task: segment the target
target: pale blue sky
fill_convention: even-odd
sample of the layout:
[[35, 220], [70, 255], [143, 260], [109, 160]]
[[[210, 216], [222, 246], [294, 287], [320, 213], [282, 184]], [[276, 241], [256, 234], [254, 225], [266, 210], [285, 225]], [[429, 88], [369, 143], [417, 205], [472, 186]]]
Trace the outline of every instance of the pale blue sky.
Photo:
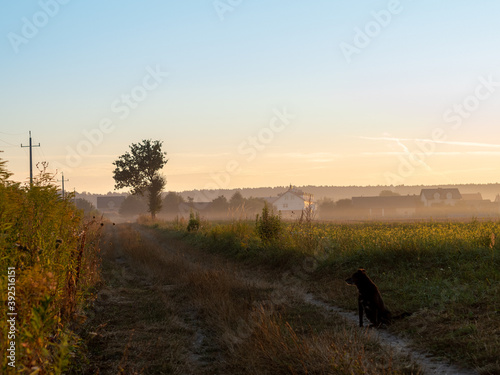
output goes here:
[[[106, 192], [113, 189], [112, 161], [127, 150], [129, 144], [147, 138], [162, 139], [170, 160], [164, 170], [168, 190], [283, 185], [420, 184], [478, 182], [496, 182], [500, 157], [499, 107], [500, 97], [500, 23], [500, 3], [493, 1], [290, 1], [236, 0], [158, 1], [87, 1], [4, 1], [0, 15], [0, 149], [16, 179], [24, 181], [28, 175], [27, 151], [17, 145], [27, 144], [28, 130], [42, 147], [34, 150], [35, 162], [45, 160], [71, 180], [67, 186], [82, 191]], [[284, 108], [293, 118], [278, 132], [269, 129], [270, 121]], [[134, 93], [143, 100], [124, 117], [123, 97]], [[426, 143], [425, 154], [414, 139], [429, 139], [440, 133], [440, 143]], [[367, 46], [356, 45], [359, 30], [369, 34]], [[108, 133], [98, 130], [103, 118], [112, 121]], [[346, 56], [343, 44], [356, 48], [358, 53]], [[153, 71], [162, 72], [157, 82], [147, 77]], [[234, 161], [239, 168], [221, 173]], [[264, 137], [253, 147], [249, 137]], [[456, 105], [466, 105], [469, 110], [459, 113]], [[92, 145], [84, 132], [96, 135]], [[419, 162], [410, 155], [420, 152]], [[146, 79], [149, 89], [142, 88]]]

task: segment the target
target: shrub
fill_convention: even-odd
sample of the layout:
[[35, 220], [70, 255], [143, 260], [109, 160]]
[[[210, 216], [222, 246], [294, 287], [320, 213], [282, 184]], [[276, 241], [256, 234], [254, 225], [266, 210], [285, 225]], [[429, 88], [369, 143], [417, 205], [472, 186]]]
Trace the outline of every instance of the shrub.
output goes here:
[[196, 214], [192, 211], [190, 213], [190, 218], [187, 227], [187, 231], [189, 232], [194, 231], [198, 231], [200, 227], [200, 219], [199, 214], [197, 211]]
[[275, 215], [273, 209], [269, 210], [268, 204], [266, 202], [262, 211], [262, 216], [257, 215], [256, 220], [256, 229], [259, 236], [263, 242], [270, 242], [279, 239], [282, 231], [282, 225], [281, 218], [279, 214]]
[[[69, 362], [77, 348], [79, 339], [73, 331], [75, 314], [85, 304], [85, 299], [99, 280], [99, 266], [98, 243], [101, 226], [94, 220], [88, 223], [83, 222], [83, 211], [77, 210], [70, 195], [65, 198], [61, 198], [54, 183], [53, 176], [45, 172], [46, 165], [42, 165], [39, 177], [34, 180], [31, 186], [23, 185], [8, 180], [10, 175], [4, 167], [4, 161], [0, 160], [0, 270], [11, 270], [15, 280], [7, 279], [7, 271], [0, 273], [0, 290], [7, 290], [8, 283], [14, 283], [16, 289], [12, 291], [13, 304], [0, 304], [0, 315], [6, 317], [8, 311], [17, 313], [15, 332], [15, 338], [17, 342], [16, 369], [19, 373], [38, 373], [43, 374], [62, 373], [68, 369]], [[0, 373], [6, 373], [8, 369], [7, 361], [0, 360]], [[8, 324], [0, 326], [0, 337], [7, 337]], [[4, 354], [7, 350], [7, 339], [0, 341], [0, 351]]]

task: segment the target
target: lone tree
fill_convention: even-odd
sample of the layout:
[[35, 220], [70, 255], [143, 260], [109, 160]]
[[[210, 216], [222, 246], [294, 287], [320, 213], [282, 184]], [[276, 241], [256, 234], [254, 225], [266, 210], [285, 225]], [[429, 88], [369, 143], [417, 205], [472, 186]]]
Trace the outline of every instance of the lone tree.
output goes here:
[[160, 174], [161, 169], [167, 163], [166, 152], [162, 152], [162, 141], [143, 140], [142, 143], [130, 145], [130, 151], [121, 156], [113, 163], [116, 167], [112, 174], [115, 181], [115, 189], [127, 187], [131, 187], [131, 193], [135, 195], [142, 195], [147, 194], [148, 202], [148, 209], [153, 220], [161, 208], [161, 193], [166, 183], [165, 177]]

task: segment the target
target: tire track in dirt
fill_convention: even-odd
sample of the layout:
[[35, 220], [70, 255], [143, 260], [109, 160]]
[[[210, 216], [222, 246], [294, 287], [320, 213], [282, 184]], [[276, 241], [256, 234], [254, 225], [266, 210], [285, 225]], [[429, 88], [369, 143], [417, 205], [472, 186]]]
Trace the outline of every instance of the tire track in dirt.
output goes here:
[[182, 284], [160, 282], [123, 249], [125, 240], [122, 226], [108, 230], [105, 234], [102, 247], [104, 284], [87, 314], [88, 318], [81, 335], [87, 346], [87, 364], [84, 364], [78, 374], [203, 374], [214, 360], [211, 355], [216, 352], [197, 316], [196, 311], [182, 303]]
[[[294, 280], [294, 285], [279, 283], [274, 276], [275, 281], [269, 281], [268, 275], [255, 269], [247, 270], [240, 264], [236, 264], [225, 259], [228, 268], [232, 268], [236, 275], [251, 284], [266, 288], [272, 288], [279, 301], [283, 303], [283, 296], [293, 296], [300, 299], [305, 303], [321, 308], [332, 317], [334, 315], [343, 319], [347, 324], [358, 327], [358, 318], [356, 314], [327, 303], [321, 300], [311, 293], [306, 291], [308, 287], [299, 280]], [[478, 375], [475, 371], [461, 368], [450, 363], [435, 358], [429, 353], [423, 353], [412, 348], [411, 342], [381, 329], [364, 329], [365, 333], [377, 340], [392, 353], [417, 363], [425, 374], [434, 375]], [[201, 264], [206, 268], [210, 267], [210, 262], [215, 258], [216, 262], [220, 262], [220, 256], [208, 254], [201, 254], [197, 251], [186, 251], [182, 254], [188, 261]], [[140, 233], [151, 241], [157, 241], [167, 251], [179, 253], [179, 249], [174, 249], [164, 242], [158, 239], [158, 233], [140, 226], [134, 226]], [[270, 303], [275, 303], [272, 297]], [[281, 281], [286, 278], [277, 278]]]

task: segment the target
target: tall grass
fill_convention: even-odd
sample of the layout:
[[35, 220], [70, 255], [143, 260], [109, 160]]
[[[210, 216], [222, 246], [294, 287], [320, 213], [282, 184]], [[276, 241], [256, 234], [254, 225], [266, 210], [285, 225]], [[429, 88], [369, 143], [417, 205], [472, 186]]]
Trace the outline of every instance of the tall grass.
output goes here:
[[[383, 351], [367, 333], [345, 327], [337, 321], [294, 297], [295, 292], [280, 285], [270, 284], [256, 275], [251, 281], [240, 278], [237, 271], [216, 257], [210, 257], [174, 240], [168, 242], [169, 250], [162, 249], [154, 239], [150, 240], [144, 234], [140, 235], [131, 228], [127, 228], [126, 233], [120, 235], [124, 251], [134, 262], [135, 267], [141, 267], [160, 284], [165, 282], [172, 292], [168, 301], [175, 301], [179, 304], [175, 310], [186, 318], [186, 311], [196, 314], [185, 321], [195, 320], [202, 329], [204, 337], [198, 349], [205, 370], [197, 373], [261, 374], [418, 374], [420, 370], [415, 366], [394, 361], [391, 354]], [[241, 234], [245, 233], [247, 226], [236, 225], [233, 229]], [[282, 297], [281, 301], [271, 302], [273, 292]]]
[[[0, 342], [0, 372], [5, 373], [14, 369], [16, 373], [35, 374], [62, 373], [68, 366], [75, 353], [79, 341], [77, 336], [70, 328], [81, 305], [99, 279], [98, 239], [100, 227], [95, 220], [85, 221], [82, 215], [71, 202], [70, 197], [62, 200], [52, 182], [54, 177], [42, 169], [32, 186], [26, 186], [9, 180], [10, 175], [5, 169], [4, 162], [0, 161], [0, 283], [3, 297], [7, 295], [7, 269], [12, 266], [15, 270], [16, 356], [15, 369], [8, 365], [5, 354], [7, 350], [7, 325], [1, 324], [2, 338]], [[3, 303], [0, 306], [0, 315], [4, 320], [7, 316], [7, 304]]]
[[181, 228], [174, 229], [169, 223], [157, 224], [161, 229], [174, 230], [177, 236], [206, 249], [274, 269], [288, 269], [296, 279], [305, 282], [320, 295], [339, 306], [353, 310], [357, 308], [355, 291], [346, 287], [344, 280], [359, 267], [364, 267], [381, 290], [387, 306], [396, 314], [404, 311], [413, 312], [414, 316], [393, 328], [408, 333], [425, 348], [467, 365], [494, 369], [500, 371], [500, 363], [496, 354], [500, 349], [500, 339], [490, 332], [497, 332], [500, 326], [500, 270], [500, 241], [495, 240], [500, 233], [500, 221], [386, 223], [367, 223], [345, 224], [319, 223], [304, 221], [284, 223], [280, 236], [272, 243], [262, 239], [253, 222], [210, 223], [205, 222], [197, 233], [188, 234]]

